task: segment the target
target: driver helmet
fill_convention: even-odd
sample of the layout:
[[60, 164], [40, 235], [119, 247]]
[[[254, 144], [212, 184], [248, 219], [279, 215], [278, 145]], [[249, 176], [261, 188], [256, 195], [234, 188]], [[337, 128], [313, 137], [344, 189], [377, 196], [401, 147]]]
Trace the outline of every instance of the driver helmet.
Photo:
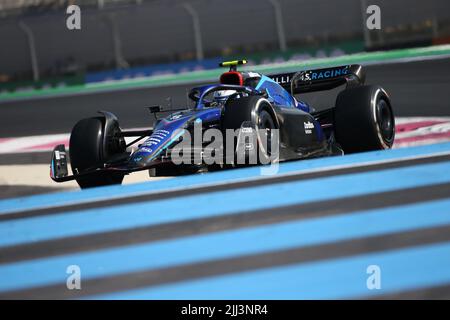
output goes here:
[[234, 90], [218, 90], [220, 91], [215, 91], [213, 95], [214, 101], [220, 102], [224, 102], [232, 95], [238, 91]]

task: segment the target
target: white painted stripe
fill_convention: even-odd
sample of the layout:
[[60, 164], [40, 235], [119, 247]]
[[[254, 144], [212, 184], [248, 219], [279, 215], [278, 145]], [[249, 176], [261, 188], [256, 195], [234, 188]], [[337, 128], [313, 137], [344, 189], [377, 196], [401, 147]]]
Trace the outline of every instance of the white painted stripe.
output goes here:
[[396, 116], [395, 121], [397, 125], [402, 124], [412, 123], [416, 122], [429, 121], [450, 121], [450, 117], [397, 117]]
[[420, 146], [446, 142], [450, 141], [450, 137], [442, 137], [444, 138], [425, 139], [421, 140], [395, 143], [394, 144], [393, 148], [395, 149], [409, 147]]
[[396, 139], [401, 139], [413, 137], [423, 136], [437, 134], [446, 133], [450, 133], [450, 122], [446, 122], [448, 123], [443, 123], [435, 124], [428, 126], [422, 127], [415, 130], [397, 133], [396, 135]]
[[[6, 141], [0, 141], [0, 154], [13, 153], [29, 153], [43, 151], [51, 151], [54, 147], [39, 147], [48, 144], [52, 144], [55, 146], [63, 142], [68, 150], [70, 134], [66, 133], [67, 134], [60, 134], [44, 135], [32, 136], [13, 138], [6, 138]], [[125, 137], [126, 144], [132, 141], [137, 137]], [[142, 130], [142, 128], [138, 128], [136, 129], [129, 129], [132, 130]]]
[[33, 147], [45, 144], [55, 143], [55, 144], [59, 141], [65, 140], [69, 140], [69, 134], [56, 134], [54, 135], [49, 135], [33, 136], [16, 138], [12, 138], [9, 140], [0, 143], [0, 153], [7, 153], [26, 152], [28, 148], [33, 148]]

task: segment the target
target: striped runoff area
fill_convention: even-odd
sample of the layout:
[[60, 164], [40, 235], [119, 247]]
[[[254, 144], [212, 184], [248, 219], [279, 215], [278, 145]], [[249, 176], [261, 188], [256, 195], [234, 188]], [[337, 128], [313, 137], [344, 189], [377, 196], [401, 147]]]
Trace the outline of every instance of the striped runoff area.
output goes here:
[[[115, 186], [5, 200], [0, 202], [0, 298], [167, 299], [289, 299], [366, 298], [450, 298], [450, 142], [385, 151], [283, 163], [275, 175], [262, 175], [258, 167], [231, 170], [123, 186]], [[69, 290], [67, 267], [79, 266], [81, 289]], [[369, 266], [377, 266], [379, 287], [375, 289], [367, 285], [372, 275], [367, 272]]]

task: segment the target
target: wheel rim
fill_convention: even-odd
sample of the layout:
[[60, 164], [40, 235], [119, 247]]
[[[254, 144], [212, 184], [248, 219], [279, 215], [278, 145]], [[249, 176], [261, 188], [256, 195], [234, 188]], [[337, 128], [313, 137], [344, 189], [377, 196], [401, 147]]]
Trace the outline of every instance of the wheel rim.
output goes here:
[[379, 128], [381, 135], [383, 139], [386, 143], [391, 144], [394, 136], [394, 121], [392, 111], [388, 104], [384, 99], [380, 99], [378, 102], [376, 107], [378, 119], [377, 124]]

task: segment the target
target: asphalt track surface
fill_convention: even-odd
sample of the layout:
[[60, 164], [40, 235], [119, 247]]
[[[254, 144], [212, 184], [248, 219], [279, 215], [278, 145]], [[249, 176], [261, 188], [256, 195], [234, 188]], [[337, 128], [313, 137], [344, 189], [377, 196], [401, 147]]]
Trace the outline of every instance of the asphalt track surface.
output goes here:
[[[450, 143], [312, 160], [298, 161], [281, 164], [277, 175], [260, 177], [259, 168], [239, 169], [126, 186], [116, 186], [23, 199], [0, 201], [0, 262], [0, 298], [109, 298], [212, 299], [397, 298], [450, 298]], [[66, 290], [66, 269], [68, 265], [79, 265], [82, 273], [82, 290]], [[366, 269], [369, 265], [377, 265], [381, 268], [382, 290], [368, 290]]]
[[[95, 115], [97, 110], [108, 110], [118, 115], [122, 127], [150, 127], [153, 123], [153, 118], [144, 107], [155, 105], [167, 106], [167, 98], [171, 96], [172, 108], [184, 107], [187, 103], [186, 98], [186, 92], [193, 85], [177, 85], [163, 87], [78, 95], [46, 98], [9, 102], [0, 102], [0, 138], [70, 132], [73, 126], [79, 119]], [[370, 65], [366, 67], [367, 73], [366, 84], [377, 84], [383, 86], [390, 94], [396, 116], [450, 116], [450, 110], [450, 58], [421, 61], [396, 63], [380, 65]], [[336, 92], [332, 91], [328, 94], [309, 94], [302, 98], [309, 102], [318, 109], [333, 105]]]

